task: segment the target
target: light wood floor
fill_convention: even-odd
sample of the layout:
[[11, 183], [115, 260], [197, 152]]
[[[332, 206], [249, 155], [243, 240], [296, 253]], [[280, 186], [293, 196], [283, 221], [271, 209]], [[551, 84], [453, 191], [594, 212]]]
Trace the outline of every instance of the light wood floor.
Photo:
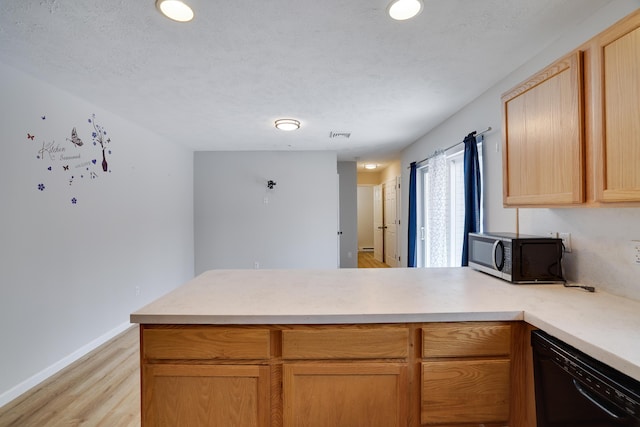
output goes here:
[[0, 409], [0, 427], [102, 426], [107, 427], [140, 427], [139, 328], [135, 326], [111, 340]]
[[374, 259], [373, 252], [368, 252], [358, 251], [358, 268], [391, 268], [386, 264], [378, 261]]
[[[139, 329], [136, 325], [93, 351], [0, 409], [0, 427], [46, 427], [91, 426], [118, 427], [140, 427]], [[358, 252], [358, 268], [390, 268], [387, 264], [376, 261], [372, 252]]]

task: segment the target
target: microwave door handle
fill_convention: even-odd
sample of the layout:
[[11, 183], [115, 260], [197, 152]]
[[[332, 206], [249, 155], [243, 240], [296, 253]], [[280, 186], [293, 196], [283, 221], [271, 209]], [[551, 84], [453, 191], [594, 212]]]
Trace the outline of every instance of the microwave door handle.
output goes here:
[[[494, 268], [498, 271], [502, 271], [504, 267], [504, 245], [502, 241], [503, 240], [496, 240], [493, 245], [492, 263]], [[499, 265], [498, 264], [496, 259], [497, 249], [500, 245], [502, 248], [502, 258]]]

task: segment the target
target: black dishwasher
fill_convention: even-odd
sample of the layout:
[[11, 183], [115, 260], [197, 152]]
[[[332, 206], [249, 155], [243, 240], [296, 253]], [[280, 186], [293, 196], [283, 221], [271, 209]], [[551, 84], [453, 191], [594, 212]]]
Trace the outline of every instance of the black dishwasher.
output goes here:
[[541, 331], [533, 331], [531, 337], [533, 352], [537, 427], [614, 427], [621, 426], [640, 427], [640, 382], [592, 358], [569, 345]]

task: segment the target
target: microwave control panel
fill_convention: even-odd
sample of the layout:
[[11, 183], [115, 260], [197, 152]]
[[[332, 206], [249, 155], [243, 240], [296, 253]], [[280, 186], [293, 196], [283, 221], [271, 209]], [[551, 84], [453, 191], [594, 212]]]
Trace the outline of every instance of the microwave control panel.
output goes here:
[[506, 242], [508, 243], [503, 246], [504, 256], [504, 265], [502, 270], [502, 273], [509, 274], [509, 276], [512, 272], [512, 250], [510, 242]]

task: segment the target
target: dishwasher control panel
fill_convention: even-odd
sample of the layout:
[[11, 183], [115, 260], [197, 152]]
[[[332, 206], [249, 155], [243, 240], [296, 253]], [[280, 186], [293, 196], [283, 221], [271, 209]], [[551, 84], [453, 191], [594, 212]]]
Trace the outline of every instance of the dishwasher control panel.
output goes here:
[[[615, 382], [613, 378], [603, 376], [601, 372], [594, 370], [592, 364], [586, 364], [584, 360], [561, 354], [557, 349], [553, 348], [551, 350], [554, 354], [554, 361], [567, 372], [590, 389], [614, 403], [630, 415], [640, 417], [640, 398], [634, 395], [633, 391], [627, 389], [622, 385]], [[607, 369], [611, 369], [607, 365]]]

